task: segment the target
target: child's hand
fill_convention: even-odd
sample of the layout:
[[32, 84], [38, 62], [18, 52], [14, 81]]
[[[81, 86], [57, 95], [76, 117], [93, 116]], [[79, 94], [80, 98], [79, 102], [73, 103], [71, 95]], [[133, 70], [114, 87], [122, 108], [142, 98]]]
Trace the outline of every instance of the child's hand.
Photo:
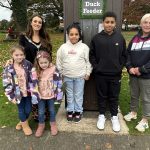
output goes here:
[[90, 75], [89, 77], [89, 75], [85, 75], [84, 79], [87, 80], [89, 80]]
[[9, 59], [9, 61], [8, 59], [5, 65], [5, 67], [9, 66], [9, 65], [13, 64], [13, 59]]
[[16, 104], [16, 100], [14, 98], [11, 102], [14, 104]]

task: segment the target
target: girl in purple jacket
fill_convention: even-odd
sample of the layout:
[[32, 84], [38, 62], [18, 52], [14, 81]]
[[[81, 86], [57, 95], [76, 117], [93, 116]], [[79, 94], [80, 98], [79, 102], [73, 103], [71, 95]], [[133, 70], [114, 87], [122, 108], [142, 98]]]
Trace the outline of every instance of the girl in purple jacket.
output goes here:
[[[25, 58], [24, 49], [22, 46], [19, 45], [15, 46], [11, 49], [11, 54], [13, 61], [13, 63], [5, 67], [3, 73], [3, 87], [4, 85], [5, 94], [9, 100], [10, 101], [18, 106], [18, 113], [20, 122], [16, 125], [16, 130], [20, 130], [22, 129], [25, 135], [31, 135], [32, 133], [32, 131], [28, 124], [28, 119], [31, 112], [32, 105], [31, 102], [30, 86], [31, 80], [30, 75], [30, 71], [32, 68], [32, 64], [28, 61]], [[35, 103], [37, 102], [32, 102]]]

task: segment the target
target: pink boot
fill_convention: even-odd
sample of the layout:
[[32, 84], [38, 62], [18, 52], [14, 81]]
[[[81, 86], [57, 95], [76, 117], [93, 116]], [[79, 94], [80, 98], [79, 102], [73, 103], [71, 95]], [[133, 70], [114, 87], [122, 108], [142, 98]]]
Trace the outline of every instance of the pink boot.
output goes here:
[[45, 127], [45, 123], [40, 123], [39, 122], [38, 127], [35, 134], [36, 137], [41, 137], [43, 134]]
[[51, 125], [50, 131], [51, 129], [51, 135], [53, 136], [57, 135], [58, 131], [57, 127], [56, 122], [50, 122], [50, 127]]

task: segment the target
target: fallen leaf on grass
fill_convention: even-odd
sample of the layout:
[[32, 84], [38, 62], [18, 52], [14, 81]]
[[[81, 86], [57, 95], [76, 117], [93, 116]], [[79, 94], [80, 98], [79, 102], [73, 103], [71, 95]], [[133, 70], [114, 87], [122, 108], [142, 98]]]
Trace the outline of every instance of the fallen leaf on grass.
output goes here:
[[6, 128], [6, 126], [2, 126], [1, 128], [4, 129], [2, 128]]
[[85, 150], [91, 150], [91, 146], [90, 145], [86, 145]]
[[106, 143], [105, 146], [105, 148], [110, 149], [112, 149], [112, 147], [111, 143]]

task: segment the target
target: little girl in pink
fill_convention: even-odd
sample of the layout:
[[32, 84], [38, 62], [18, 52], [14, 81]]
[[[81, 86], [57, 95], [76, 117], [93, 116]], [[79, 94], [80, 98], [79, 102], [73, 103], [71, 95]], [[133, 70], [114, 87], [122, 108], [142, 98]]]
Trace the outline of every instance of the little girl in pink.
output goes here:
[[58, 131], [57, 129], [55, 116], [55, 112], [54, 101], [57, 100], [59, 100], [58, 101], [62, 99], [63, 93], [61, 89], [62, 83], [61, 77], [60, 76], [55, 66], [55, 65], [52, 64], [50, 55], [45, 51], [39, 51], [36, 57], [34, 67], [32, 70], [33, 89], [32, 92], [32, 99], [38, 99], [39, 103], [38, 104], [38, 118], [39, 122], [37, 130], [35, 134], [36, 137], [41, 137], [44, 131], [45, 127], [45, 107], [47, 102], [49, 112], [50, 114], [50, 123], [51, 129], [50, 127], [51, 133], [52, 135], [56, 135]]

